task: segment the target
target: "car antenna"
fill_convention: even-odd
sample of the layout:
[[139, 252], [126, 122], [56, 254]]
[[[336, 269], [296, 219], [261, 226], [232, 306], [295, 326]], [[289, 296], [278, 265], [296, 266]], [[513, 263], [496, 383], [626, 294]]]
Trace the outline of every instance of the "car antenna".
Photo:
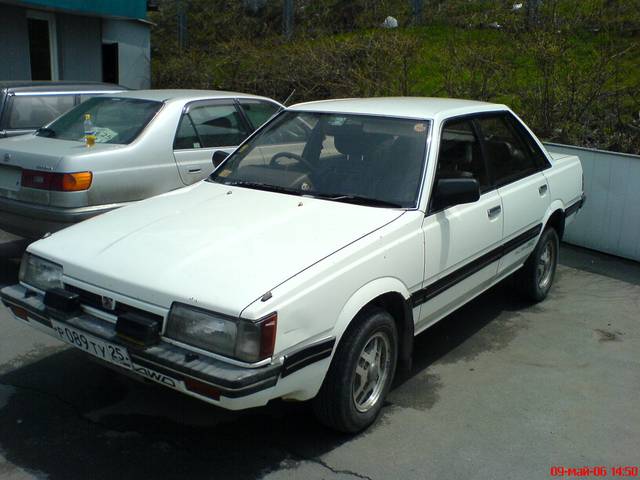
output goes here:
[[284, 106], [287, 106], [287, 104], [291, 99], [294, 95], [296, 91], [295, 87], [283, 103]]

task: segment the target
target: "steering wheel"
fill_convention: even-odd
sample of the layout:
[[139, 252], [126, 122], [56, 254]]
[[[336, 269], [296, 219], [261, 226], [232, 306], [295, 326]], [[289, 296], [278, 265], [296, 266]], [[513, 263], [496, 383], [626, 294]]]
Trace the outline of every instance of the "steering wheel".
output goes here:
[[290, 152], [280, 152], [274, 155], [271, 159], [269, 163], [270, 166], [276, 165], [278, 164], [277, 160], [280, 158], [291, 158], [296, 160], [300, 163], [304, 165], [308, 169], [310, 173], [314, 171], [314, 167], [309, 161], [305, 159], [300, 155]]

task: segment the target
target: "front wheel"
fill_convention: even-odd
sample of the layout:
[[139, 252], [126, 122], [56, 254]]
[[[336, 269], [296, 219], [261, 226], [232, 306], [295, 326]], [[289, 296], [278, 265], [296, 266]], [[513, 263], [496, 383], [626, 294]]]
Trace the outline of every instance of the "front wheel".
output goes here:
[[321, 422], [330, 427], [343, 432], [354, 433], [364, 429], [374, 422], [381, 409], [385, 397], [392, 383], [396, 368], [398, 345], [396, 325], [390, 314], [382, 309], [370, 308], [357, 317], [344, 335], [333, 358], [331, 365], [320, 391], [313, 402], [314, 411]]
[[525, 296], [534, 301], [539, 302], [545, 299], [551, 288], [556, 271], [559, 253], [559, 238], [554, 228], [547, 228], [543, 232], [534, 250], [521, 269], [516, 276], [517, 285]]

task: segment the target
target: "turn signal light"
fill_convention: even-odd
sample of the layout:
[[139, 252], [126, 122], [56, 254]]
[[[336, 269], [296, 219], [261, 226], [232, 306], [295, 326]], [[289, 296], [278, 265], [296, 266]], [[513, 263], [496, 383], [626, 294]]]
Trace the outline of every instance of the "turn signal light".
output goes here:
[[27, 312], [24, 308], [17, 306], [11, 305], [10, 307], [15, 316], [19, 318], [24, 320], [28, 320], [28, 316]]
[[271, 314], [261, 322], [261, 334], [260, 355], [260, 359], [264, 359], [272, 356], [274, 351], [275, 345], [277, 326], [277, 313], [275, 312]]
[[31, 188], [54, 191], [81, 191], [88, 190], [92, 183], [92, 172], [61, 173], [47, 172], [32, 170], [22, 170], [21, 186]]

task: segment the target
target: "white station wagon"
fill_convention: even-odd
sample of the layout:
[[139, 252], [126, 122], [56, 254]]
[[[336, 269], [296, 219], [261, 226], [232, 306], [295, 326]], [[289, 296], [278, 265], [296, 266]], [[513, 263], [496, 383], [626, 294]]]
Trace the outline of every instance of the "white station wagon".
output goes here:
[[409, 367], [414, 336], [515, 271], [523, 291], [536, 302], [545, 298], [552, 284], [558, 256], [558, 241], [583, 202], [581, 166], [578, 157], [552, 158], [526, 126], [504, 105], [447, 99], [381, 98], [326, 101], [295, 105], [280, 113], [242, 144], [206, 180], [78, 224], [30, 245], [21, 265], [20, 283], [1, 290], [2, 301], [23, 321], [127, 372], [231, 410], [262, 406], [272, 399], [311, 400], [319, 418], [331, 427], [348, 432], [360, 431], [375, 421], [398, 367]]

